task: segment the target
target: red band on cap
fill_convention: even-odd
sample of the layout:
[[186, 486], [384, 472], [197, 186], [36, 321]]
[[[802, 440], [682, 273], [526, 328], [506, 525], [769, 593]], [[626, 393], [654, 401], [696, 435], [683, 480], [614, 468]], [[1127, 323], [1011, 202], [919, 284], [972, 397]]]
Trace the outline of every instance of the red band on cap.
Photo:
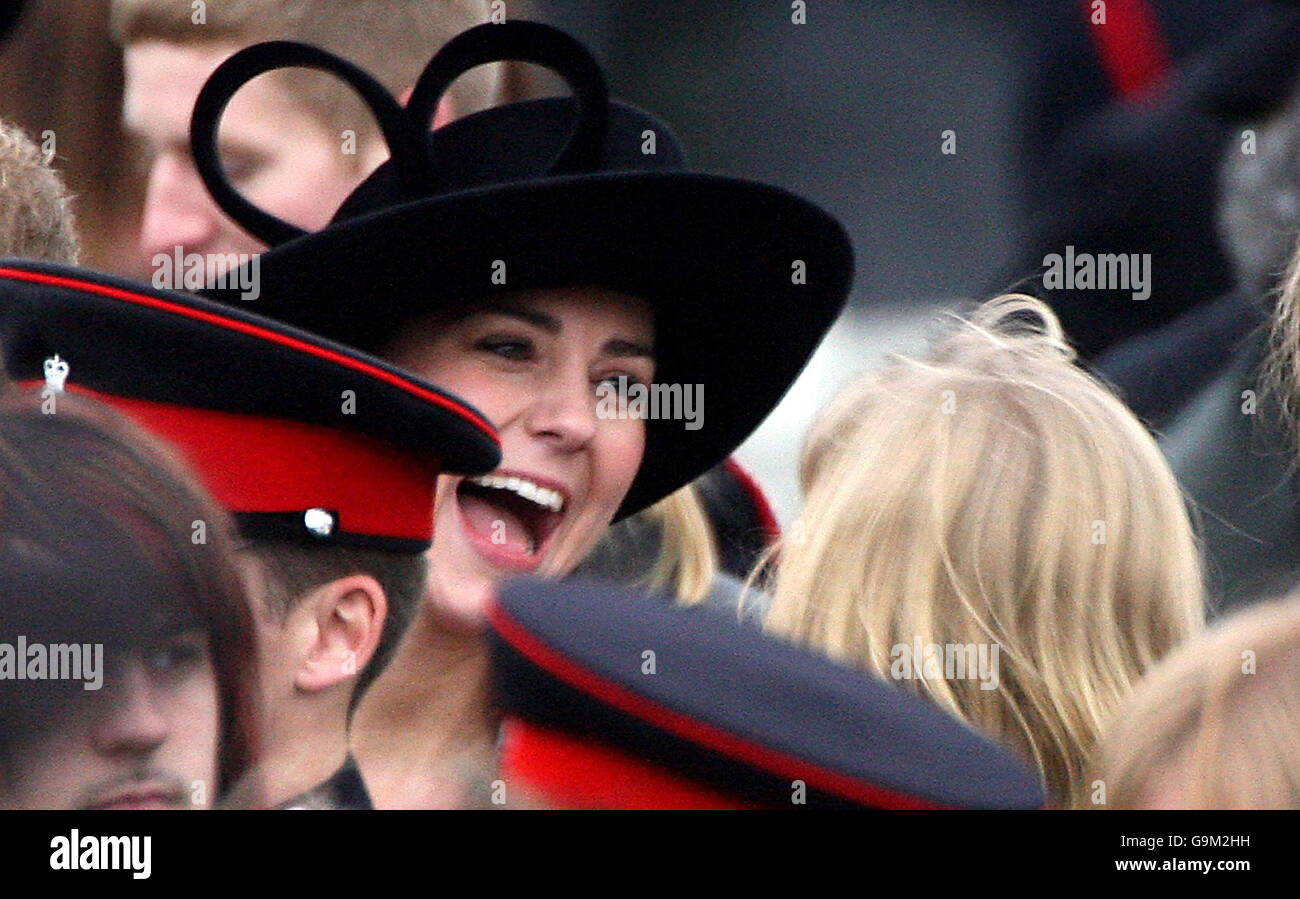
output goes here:
[[802, 779], [812, 788], [874, 808], [895, 809], [936, 809], [945, 807], [938, 803], [862, 780], [771, 748], [657, 702], [590, 670], [546, 643], [511, 616], [495, 599], [488, 607], [488, 620], [497, 634], [532, 663], [560, 681], [581, 691], [610, 707], [712, 751], [789, 780]]
[[1169, 58], [1155, 13], [1146, 0], [1110, 0], [1106, 24], [1093, 23], [1093, 4], [1087, 0], [1079, 0], [1102, 65], [1114, 91], [1120, 98], [1129, 99], [1162, 82], [1170, 68]]
[[[234, 513], [281, 513], [320, 508], [338, 513], [338, 531], [376, 537], [428, 541], [432, 539], [435, 482], [439, 474], [439, 459], [431, 452], [417, 454], [362, 434], [302, 422], [217, 411], [108, 395], [69, 384], [68, 393], [88, 396], [111, 406], [180, 449], [219, 504]], [[21, 386], [38, 387], [44, 382], [32, 381]]]
[[615, 749], [577, 739], [556, 731], [539, 727], [516, 717], [504, 722], [500, 775], [507, 784], [521, 782], [547, 804], [564, 809], [673, 810], [735, 809], [752, 807], [724, 794], [711, 790]]

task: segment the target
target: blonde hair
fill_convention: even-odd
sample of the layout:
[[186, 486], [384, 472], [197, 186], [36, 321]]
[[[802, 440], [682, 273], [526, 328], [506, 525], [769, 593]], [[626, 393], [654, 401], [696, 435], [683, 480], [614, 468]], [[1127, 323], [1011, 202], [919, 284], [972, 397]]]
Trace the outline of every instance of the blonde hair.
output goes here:
[[[767, 630], [879, 675], [896, 680], [1034, 762], [1054, 803], [1074, 805], [1101, 724], [1140, 676], [1164, 653], [1201, 626], [1204, 598], [1201, 566], [1190, 521], [1175, 479], [1151, 436], [1114, 394], [1078, 367], [1051, 310], [1028, 296], [1002, 296], [984, 305], [925, 361], [902, 360], [851, 385], [822, 412], [806, 444], [800, 474], [807, 505], [781, 542]], [[986, 645], [999, 668], [995, 690], [972, 678], [912, 677], [894, 661], [919, 642], [922, 646]]]
[[658, 557], [646, 580], [646, 588], [653, 591], [670, 590], [680, 605], [696, 605], [706, 600], [718, 570], [716, 543], [711, 526], [695, 486], [688, 485], [639, 513], [649, 521], [658, 525], [660, 530], [660, 545]]
[[52, 168], [36, 143], [19, 127], [0, 120], [0, 257], [9, 256], [76, 264], [79, 254], [79, 243], [69, 194], [58, 172]]
[[1161, 788], [1181, 808], [1300, 809], [1300, 635], [1300, 595], [1258, 606], [1223, 619], [1203, 636], [1179, 648], [1146, 677], [1116, 715], [1101, 742], [1095, 774], [1105, 789], [1105, 804], [1111, 808], [1147, 808], [1159, 797]]
[[[1265, 396], [1274, 400], [1293, 451], [1300, 449], [1300, 416], [1297, 412], [1297, 401], [1300, 397], [1300, 246], [1291, 258], [1283, 277], [1270, 321], [1269, 350], [1264, 363], [1261, 381]], [[1293, 453], [1293, 467], [1298, 460]]]
[[[227, 43], [241, 47], [268, 40], [291, 40], [312, 44], [356, 63], [397, 96], [413, 85], [428, 60], [454, 36], [489, 19], [488, 0], [331, 0], [327, 5], [319, 0], [222, 0], [205, 4], [203, 24], [196, 24], [191, 3], [181, 0], [113, 0], [111, 22], [113, 38], [122, 46], [153, 40], [185, 45]], [[331, 132], [353, 129], [362, 143], [379, 138], [379, 127], [347, 86], [333, 78], [312, 72], [273, 72]], [[502, 76], [499, 64], [477, 67], [456, 81], [448, 90], [458, 117], [487, 108], [497, 101]]]

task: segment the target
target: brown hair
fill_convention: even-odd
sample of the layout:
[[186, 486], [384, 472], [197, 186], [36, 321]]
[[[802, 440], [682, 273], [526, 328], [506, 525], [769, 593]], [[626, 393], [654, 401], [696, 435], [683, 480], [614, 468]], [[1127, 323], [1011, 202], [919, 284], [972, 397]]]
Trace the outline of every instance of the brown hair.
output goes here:
[[[414, 83], [428, 60], [456, 34], [489, 20], [488, 0], [331, 0], [327, 5], [315, 0], [223, 0], [206, 4], [203, 23], [199, 24], [190, 3], [179, 0], [113, 0], [111, 21], [114, 39], [123, 46], [151, 40], [185, 45], [225, 43], [240, 47], [268, 40], [293, 40], [316, 46], [356, 63], [397, 97]], [[378, 127], [347, 85], [317, 72], [274, 72], [307, 109], [334, 134], [351, 128], [361, 144], [380, 137]], [[480, 66], [456, 81], [448, 91], [459, 117], [495, 105], [500, 88], [499, 66]]]
[[71, 395], [56, 395], [53, 414], [45, 414], [45, 400], [31, 392], [11, 387], [0, 399], [0, 568], [0, 621], [6, 629], [30, 625], [47, 634], [93, 632], [97, 642], [133, 646], [155, 629], [189, 622], [206, 632], [220, 700], [219, 795], [236, 786], [257, 753], [257, 674], [252, 613], [237, 563], [228, 518], [164, 443], [95, 401]]
[[426, 565], [424, 556], [348, 547], [312, 547], [286, 541], [257, 540], [247, 545], [263, 566], [266, 576], [268, 610], [281, 621], [315, 588], [354, 574], [367, 574], [375, 578], [386, 596], [387, 610], [379, 642], [371, 659], [359, 672], [349, 706], [349, 716], [370, 685], [386, 667], [414, 616], [423, 595]]
[[79, 244], [69, 194], [58, 172], [50, 166], [35, 142], [19, 127], [0, 120], [0, 257], [9, 256], [76, 264], [79, 254]]
[[1179, 807], [1195, 809], [1300, 808], [1300, 673], [1300, 595], [1283, 600], [1260, 605], [1224, 618], [1199, 638], [1179, 648], [1148, 675], [1114, 717], [1101, 742], [1098, 761], [1093, 774], [1105, 789], [1105, 808], [1146, 808], [1159, 798], [1161, 787]]

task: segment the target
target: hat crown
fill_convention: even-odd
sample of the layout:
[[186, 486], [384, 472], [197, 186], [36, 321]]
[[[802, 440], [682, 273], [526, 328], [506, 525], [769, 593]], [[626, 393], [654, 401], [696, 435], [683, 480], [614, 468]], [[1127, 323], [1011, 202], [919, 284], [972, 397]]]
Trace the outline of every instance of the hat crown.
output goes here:
[[[430, 134], [431, 157], [437, 161], [429, 182], [414, 190], [404, 183], [392, 159], [379, 166], [343, 203], [332, 219], [335, 223], [406, 202], [478, 188], [560, 177], [550, 167], [572, 132], [579, 109], [570, 98], [546, 98], [499, 106], [457, 120]], [[588, 164], [578, 174], [648, 171], [680, 171], [686, 167], [684, 152], [668, 125], [644, 110], [615, 101], [609, 101], [606, 127]]]

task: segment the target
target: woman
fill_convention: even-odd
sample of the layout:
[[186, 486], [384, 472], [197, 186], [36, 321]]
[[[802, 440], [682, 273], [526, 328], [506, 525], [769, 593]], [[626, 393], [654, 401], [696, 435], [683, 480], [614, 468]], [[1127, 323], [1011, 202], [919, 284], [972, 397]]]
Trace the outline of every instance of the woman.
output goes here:
[[1076, 367], [1054, 315], [1037, 300], [1009, 295], [990, 302], [923, 361], [902, 360], [851, 385], [822, 413], [808, 440], [800, 472], [807, 505], [782, 544], [767, 630], [914, 690], [1036, 764], [1052, 800], [1063, 807], [1085, 804], [1083, 774], [1101, 725], [1142, 674], [1172, 647], [1197, 630], [1202, 618], [1202, 578], [1193, 533], [1177, 486], [1154, 441], [1111, 391]]
[[[209, 808], [219, 798], [253, 797], [256, 786], [243, 780], [256, 753], [256, 663], [251, 616], [224, 515], [170, 451], [150, 435], [91, 400], [60, 394], [52, 398], [14, 389], [0, 401], [0, 645], [28, 647], [27, 658], [8, 658], [19, 665], [43, 655], [49, 667], [35, 680], [0, 679], [0, 808]], [[74, 680], [52, 680], [57, 656], [77, 660]]]
[[[523, 572], [559, 578], [576, 568], [609, 525], [677, 491], [730, 454], [776, 405], [843, 306], [852, 275], [852, 250], [840, 224], [811, 203], [766, 185], [689, 172], [669, 128], [643, 111], [609, 100], [600, 68], [581, 45], [547, 25], [511, 22], [472, 30], [450, 42], [426, 68], [404, 110], [362, 74], [320, 51], [276, 45], [248, 48], [223, 64], [198, 96], [193, 137], [196, 164], [218, 203], [244, 227], [274, 248], [259, 259], [262, 313], [386, 356], [473, 403], [499, 428], [503, 445], [503, 466], [486, 478], [441, 480], [426, 600], [393, 662], [357, 712], [356, 752], [378, 807], [444, 804], [434, 772], [450, 758], [494, 748], [497, 721], [489, 700], [483, 614], [500, 580]], [[302, 64], [329, 69], [368, 97], [394, 155], [346, 201], [329, 227], [309, 236], [247, 203], [224, 180], [214, 140], [221, 111], [241, 84], [273, 68]], [[573, 86], [575, 97], [512, 104], [458, 120], [425, 136], [439, 96], [460, 73], [483, 63], [516, 58], [553, 67]], [[238, 304], [238, 292], [209, 291], [217, 298]]]

